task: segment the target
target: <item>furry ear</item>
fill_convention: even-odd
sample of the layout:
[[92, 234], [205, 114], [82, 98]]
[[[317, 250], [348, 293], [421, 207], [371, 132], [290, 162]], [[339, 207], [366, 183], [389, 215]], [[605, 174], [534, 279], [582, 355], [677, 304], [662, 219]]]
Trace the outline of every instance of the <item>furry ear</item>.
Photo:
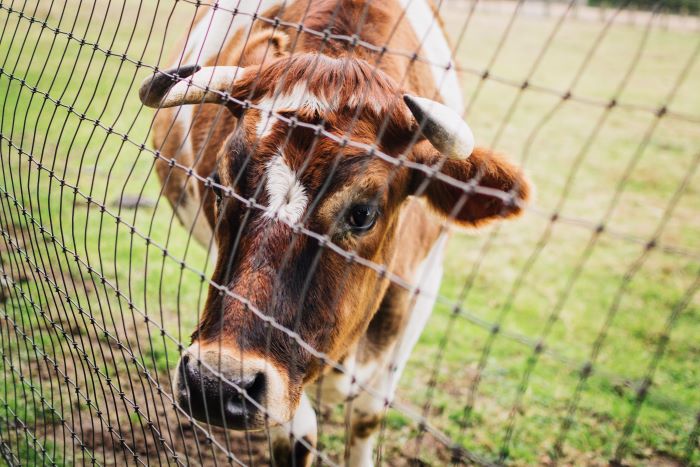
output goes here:
[[459, 224], [474, 226], [478, 226], [499, 218], [508, 218], [521, 214], [524, 206], [529, 198], [531, 186], [520, 170], [503, 156], [483, 147], [476, 147], [468, 158], [463, 160], [446, 158], [425, 140], [414, 146], [413, 157], [415, 161], [437, 169], [442, 173], [463, 183], [499, 191], [491, 194], [456, 187], [435, 177], [431, 178], [423, 171], [413, 170], [411, 184], [411, 193], [424, 197], [435, 210]]

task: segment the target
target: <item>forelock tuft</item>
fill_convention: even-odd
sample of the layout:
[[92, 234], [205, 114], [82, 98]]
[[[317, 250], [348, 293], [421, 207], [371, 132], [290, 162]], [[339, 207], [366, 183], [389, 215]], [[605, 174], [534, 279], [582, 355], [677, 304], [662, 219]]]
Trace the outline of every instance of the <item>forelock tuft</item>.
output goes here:
[[306, 109], [321, 114], [326, 111], [337, 111], [343, 108], [354, 110], [360, 107], [381, 117], [394, 111], [400, 94], [398, 87], [391, 78], [378, 68], [361, 59], [353, 58], [335, 58], [320, 54], [298, 54], [291, 57], [279, 59], [260, 71], [256, 85], [258, 98], [282, 100], [274, 105], [275, 109], [284, 110]]

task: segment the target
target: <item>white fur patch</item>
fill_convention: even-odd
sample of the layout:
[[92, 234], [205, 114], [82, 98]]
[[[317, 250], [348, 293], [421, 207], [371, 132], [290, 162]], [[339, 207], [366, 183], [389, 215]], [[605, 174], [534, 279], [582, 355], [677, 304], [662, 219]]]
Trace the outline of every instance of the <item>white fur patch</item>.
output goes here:
[[445, 103], [454, 110], [461, 114], [463, 110], [463, 99], [450, 48], [438, 21], [426, 0], [399, 0], [421, 45], [422, 51], [421, 56], [430, 62], [430, 68], [440, 95]]
[[[253, 24], [253, 14], [264, 12], [274, 6], [281, 4], [281, 0], [219, 0], [214, 3], [218, 8], [209, 7], [207, 13], [198, 21], [187, 39], [186, 45], [178, 58], [169, 67], [174, 68], [181, 64], [206, 64], [223, 51], [225, 46], [236, 33], [243, 28], [246, 32]], [[189, 129], [192, 123], [192, 112], [180, 110], [177, 119], [184, 127]], [[245, 32], [241, 37], [246, 37]], [[238, 14], [232, 14], [237, 10]]]
[[[412, 350], [424, 329], [430, 316], [439, 292], [443, 271], [444, 252], [449, 238], [447, 233], [442, 233], [435, 242], [427, 256], [417, 267], [414, 274], [414, 288], [418, 292], [409, 315], [409, 321], [399, 340], [399, 348], [394, 352], [393, 363], [396, 374], [400, 376], [404, 369]], [[392, 396], [398, 381], [397, 377], [392, 383], [388, 396]]]
[[275, 95], [263, 98], [257, 105], [260, 109], [261, 115], [260, 119], [256, 126], [256, 131], [259, 138], [263, 138], [268, 135], [271, 130], [274, 123], [277, 119], [274, 113], [286, 111], [296, 111], [302, 109], [309, 110], [321, 115], [327, 111], [333, 111], [337, 108], [337, 104], [331, 100], [308, 91], [304, 82], [295, 84], [290, 93], [279, 93]]
[[330, 99], [325, 96], [321, 96], [313, 93], [308, 90], [305, 83], [301, 82], [294, 85], [291, 92], [284, 97], [290, 106], [296, 105], [297, 108], [303, 108], [320, 114], [326, 111], [333, 111], [337, 108], [337, 104], [332, 98]]
[[358, 107], [365, 106], [370, 107], [375, 114], [381, 116], [382, 109], [379, 103], [369, 98], [364, 94], [355, 93], [350, 96], [347, 104], [349, 108], [353, 109]]
[[296, 224], [301, 218], [308, 204], [308, 197], [303, 187], [292, 170], [285, 162], [282, 156], [276, 156], [267, 164], [267, 175], [266, 188], [269, 198], [269, 204], [264, 216], [273, 219], [279, 219], [291, 224]]
[[373, 452], [374, 450], [374, 443], [378, 433], [373, 433], [372, 435], [366, 438], [360, 438], [354, 439], [350, 449], [349, 457], [347, 465], [352, 466], [372, 467], [375, 465]]
[[316, 440], [317, 423], [316, 414], [307, 395], [303, 393], [298, 407], [292, 419], [287, 423], [277, 428], [276, 432], [282, 434], [287, 441], [291, 437], [295, 440], [300, 440], [306, 436]]
[[[219, 0], [215, 2], [217, 8], [209, 7], [208, 11], [204, 17], [198, 22], [188, 38], [183, 54], [183, 63], [205, 63], [209, 61], [219, 53], [230, 38], [234, 36], [239, 29], [252, 27], [253, 21], [252, 14], [264, 12], [270, 8], [281, 3], [281, 0]], [[232, 13], [237, 10], [237, 15]]]

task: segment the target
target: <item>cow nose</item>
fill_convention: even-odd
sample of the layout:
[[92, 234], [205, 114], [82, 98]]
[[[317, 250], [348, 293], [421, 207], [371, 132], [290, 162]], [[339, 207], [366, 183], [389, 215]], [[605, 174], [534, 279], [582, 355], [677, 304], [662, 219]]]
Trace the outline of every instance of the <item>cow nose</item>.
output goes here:
[[198, 360], [185, 354], [180, 361], [178, 384], [178, 404], [195, 419], [212, 424], [234, 429], [246, 430], [259, 423], [257, 419], [262, 405], [266, 387], [266, 378], [264, 373], [256, 371], [251, 373], [246, 373], [242, 370], [233, 375], [226, 375], [231, 372], [224, 369], [218, 375], [211, 371]]

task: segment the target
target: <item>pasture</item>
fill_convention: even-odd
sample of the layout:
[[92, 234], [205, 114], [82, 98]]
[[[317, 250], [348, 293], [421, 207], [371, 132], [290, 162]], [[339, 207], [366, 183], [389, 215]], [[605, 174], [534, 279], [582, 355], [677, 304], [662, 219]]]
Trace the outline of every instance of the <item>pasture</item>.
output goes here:
[[[631, 465], [679, 465], [700, 463], [700, 300], [696, 293], [700, 278], [700, 93], [700, 38], [697, 29], [665, 27], [653, 18], [648, 25], [576, 19], [572, 15], [547, 17], [470, 8], [471, 2], [450, 2], [442, 14], [454, 42], [467, 107], [465, 115], [479, 143], [507, 153], [523, 167], [537, 189], [536, 200], [521, 219], [475, 231], [457, 231], [450, 242], [439, 302], [410, 360], [381, 432], [381, 457], [386, 464], [498, 461], [510, 465], [530, 465], [553, 461], [581, 465], [605, 465], [612, 459]], [[172, 409], [170, 378], [179, 357], [179, 343], [187, 345], [201, 310], [211, 271], [207, 254], [178, 223], [156, 180], [149, 133], [153, 112], [141, 106], [136, 90], [155, 64], [165, 65], [198, 2], [80, 1], [59, 2], [0, 2], [0, 272], [4, 279], [0, 307], [3, 384], [0, 388], [0, 449], [5, 457], [62, 465], [93, 458], [100, 464], [191, 457], [226, 462], [229, 448], [241, 463], [264, 462], [266, 445], [262, 434], [240, 435], [193, 425]], [[322, 414], [320, 450], [332, 461], [342, 461], [346, 437], [343, 407]]]

